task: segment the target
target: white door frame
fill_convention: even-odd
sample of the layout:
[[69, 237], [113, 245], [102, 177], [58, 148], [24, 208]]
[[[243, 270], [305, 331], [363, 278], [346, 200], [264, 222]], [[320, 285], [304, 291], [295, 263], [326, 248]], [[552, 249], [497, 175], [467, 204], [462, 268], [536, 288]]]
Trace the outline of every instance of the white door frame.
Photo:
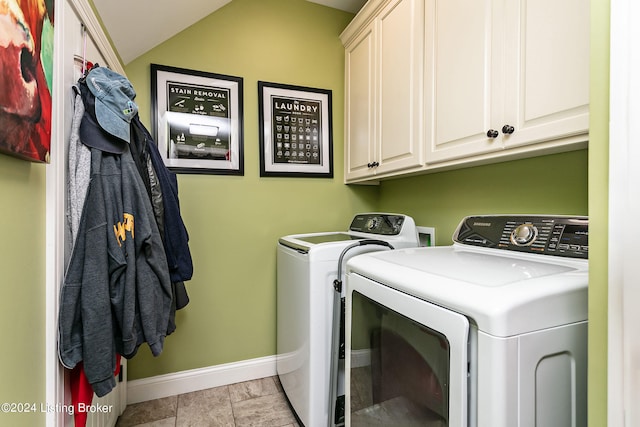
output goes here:
[[[121, 64], [103, 31], [87, 0], [55, 0], [56, 20], [54, 30], [54, 80], [53, 85], [51, 161], [46, 167], [46, 303], [45, 360], [46, 383], [45, 400], [48, 404], [68, 404], [65, 395], [65, 372], [58, 360], [57, 343], [57, 326], [59, 295], [64, 273], [66, 176], [66, 149], [71, 120], [73, 101], [71, 97], [71, 86], [77, 80], [74, 73], [75, 61], [75, 46], [68, 38], [69, 25], [74, 21], [67, 14], [70, 9], [83, 24], [88, 35], [99, 49], [107, 64], [112, 70], [124, 74]], [[46, 413], [46, 427], [64, 426], [72, 417], [64, 411], [52, 411]], [[71, 30], [81, 32], [81, 28]]]
[[637, 247], [640, 240], [640, 228], [636, 224], [640, 214], [640, 96], [640, 54], [636, 41], [640, 39], [640, 4], [635, 0], [611, 0], [610, 82], [609, 165], [609, 191], [608, 332], [608, 426], [640, 426], [640, 408], [637, 401], [640, 394], [640, 336], [637, 331], [640, 320], [640, 311], [637, 306], [640, 301], [640, 286], [638, 278], [638, 268]]

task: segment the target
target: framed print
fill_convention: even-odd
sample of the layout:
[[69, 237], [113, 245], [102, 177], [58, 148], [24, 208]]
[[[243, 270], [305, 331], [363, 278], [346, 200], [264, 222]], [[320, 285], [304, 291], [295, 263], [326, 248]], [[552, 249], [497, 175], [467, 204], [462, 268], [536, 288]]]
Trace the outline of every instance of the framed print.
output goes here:
[[332, 110], [332, 92], [327, 90], [258, 81], [259, 112], [260, 168], [260, 176], [288, 176], [333, 178]]
[[33, 162], [50, 162], [52, 118], [52, 99], [51, 90], [54, 78], [54, 18], [55, 14], [53, 1], [11, 1], [0, 1], [0, 70], [0, 152]]
[[243, 78], [237, 77], [151, 64], [152, 108], [152, 127], [157, 144], [166, 166], [172, 171], [185, 173], [244, 175], [243, 134]]

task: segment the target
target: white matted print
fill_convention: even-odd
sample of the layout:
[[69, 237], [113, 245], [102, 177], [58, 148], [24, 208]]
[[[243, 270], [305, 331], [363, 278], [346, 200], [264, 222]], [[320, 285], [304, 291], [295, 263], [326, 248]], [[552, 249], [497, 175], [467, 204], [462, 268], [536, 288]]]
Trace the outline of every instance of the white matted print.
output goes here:
[[332, 92], [328, 90], [258, 81], [259, 110], [260, 176], [333, 177], [332, 108]]
[[243, 132], [243, 78], [237, 77], [151, 64], [152, 106], [152, 115], [153, 129], [158, 147], [166, 166], [174, 172], [240, 175], [244, 175]]

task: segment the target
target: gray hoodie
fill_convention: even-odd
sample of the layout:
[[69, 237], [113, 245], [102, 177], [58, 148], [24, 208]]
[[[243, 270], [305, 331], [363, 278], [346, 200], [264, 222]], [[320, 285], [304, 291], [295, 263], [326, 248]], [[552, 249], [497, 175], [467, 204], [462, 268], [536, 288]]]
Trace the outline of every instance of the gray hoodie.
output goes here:
[[86, 375], [96, 394], [100, 397], [108, 393], [115, 385], [114, 375], [116, 352], [128, 358], [133, 357], [142, 343], [147, 342], [154, 356], [160, 355], [166, 335], [172, 296], [167, 260], [148, 195], [128, 148], [122, 155], [108, 154], [96, 149], [91, 149], [91, 178], [75, 244], [62, 289], [59, 316], [59, 356], [63, 366], [72, 369], [82, 360]]

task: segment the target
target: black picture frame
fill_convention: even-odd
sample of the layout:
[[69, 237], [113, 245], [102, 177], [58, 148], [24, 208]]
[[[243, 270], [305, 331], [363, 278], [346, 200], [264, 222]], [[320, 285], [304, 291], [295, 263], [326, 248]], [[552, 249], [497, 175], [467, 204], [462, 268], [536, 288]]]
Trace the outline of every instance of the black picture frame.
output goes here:
[[165, 164], [170, 170], [180, 173], [189, 173], [231, 175], [244, 175], [244, 159], [243, 78], [239, 77], [155, 64], [151, 64], [151, 91], [152, 131]]
[[261, 81], [258, 81], [260, 164], [260, 177], [292, 177], [333, 178], [333, 137], [332, 114], [332, 91], [330, 90]]

